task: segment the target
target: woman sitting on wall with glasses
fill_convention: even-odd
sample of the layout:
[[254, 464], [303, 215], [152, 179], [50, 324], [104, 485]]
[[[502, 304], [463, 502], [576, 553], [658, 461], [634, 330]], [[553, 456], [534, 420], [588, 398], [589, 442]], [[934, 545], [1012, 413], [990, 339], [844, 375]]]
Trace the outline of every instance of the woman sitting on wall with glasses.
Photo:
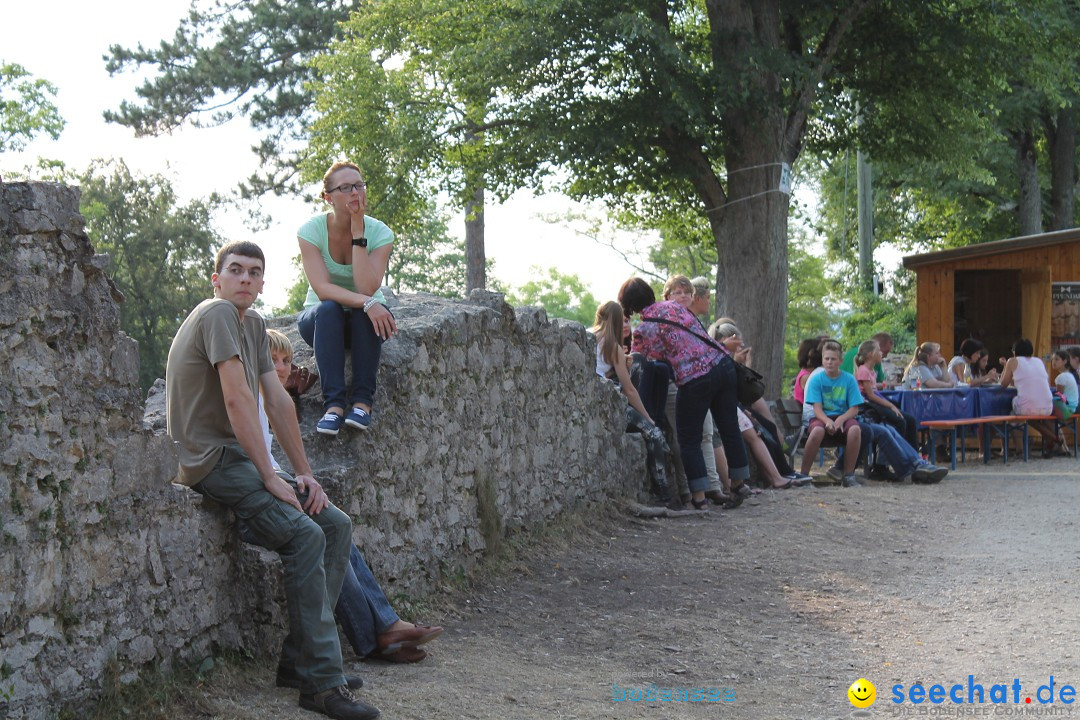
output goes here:
[[[317, 425], [318, 432], [336, 436], [343, 424], [365, 431], [370, 423], [382, 343], [397, 332], [396, 322], [380, 290], [394, 242], [394, 234], [383, 222], [366, 215], [367, 203], [366, 186], [357, 165], [347, 162], [337, 162], [324, 174], [322, 198], [331, 208], [311, 218], [299, 228], [298, 238], [303, 266], [309, 287], [303, 310], [297, 320], [300, 335], [313, 349], [321, 380], [324, 399], [324, 415]], [[350, 347], [352, 363], [352, 382], [348, 392], [344, 377], [345, 353]]]

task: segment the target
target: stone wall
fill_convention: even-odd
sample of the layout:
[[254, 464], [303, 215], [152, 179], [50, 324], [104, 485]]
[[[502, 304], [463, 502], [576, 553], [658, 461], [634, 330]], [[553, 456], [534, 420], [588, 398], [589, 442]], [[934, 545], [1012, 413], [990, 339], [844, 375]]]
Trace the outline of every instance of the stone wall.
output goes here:
[[[119, 295], [103, 272], [108, 259], [95, 255], [78, 212], [78, 190], [44, 182], [0, 185], [0, 452], [0, 717], [45, 717], [74, 702], [92, 701], [110, 664], [128, 681], [145, 668], [201, 659], [216, 647], [241, 648], [262, 658], [273, 654], [283, 635], [284, 617], [275, 556], [238, 542], [227, 511], [172, 483], [177, 456], [168, 438], [143, 420], [144, 406], [138, 391], [138, 347], [119, 330]], [[624, 435], [623, 399], [593, 373], [593, 345], [579, 325], [548, 320], [540, 309], [511, 309], [499, 295], [478, 293], [466, 303], [412, 296], [394, 301], [401, 334], [385, 345], [372, 430], [326, 438], [312, 432], [319, 413], [318, 384], [299, 404], [310, 461], [330, 494], [356, 521], [355, 539], [390, 595], [426, 593], [447, 574], [467, 571], [508, 533], [538, 526], [590, 499], [641, 492], [643, 453], [634, 436]], [[298, 360], [313, 366], [307, 347], [297, 343]], [[274, 323], [297, 337], [287, 319]]]

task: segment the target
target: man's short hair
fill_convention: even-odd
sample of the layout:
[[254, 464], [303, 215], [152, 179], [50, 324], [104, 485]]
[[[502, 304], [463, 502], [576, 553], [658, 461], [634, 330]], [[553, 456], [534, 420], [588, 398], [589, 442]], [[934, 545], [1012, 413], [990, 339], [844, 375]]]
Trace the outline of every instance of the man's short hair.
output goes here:
[[838, 341], [829, 339], [822, 342], [820, 346], [820, 352], [823, 353], [828, 350], [834, 351], [841, 354], [843, 353], [842, 345]]
[[708, 279], [702, 276], [699, 276], [691, 279], [691, 283], [694, 289], [694, 297], [697, 298], [703, 297], [710, 293], [711, 289]]
[[215, 263], [215, 272], [220, 274], [223, 268], [226, 258], [231, 254], [258, 259], [262, 264], [262, 268], [265, 272], [265, 257], [263, 252], [259, 246], [255, 243], [250, 241], [234, 241], [226, 244], [217, 252]]
[[291, 362], [293, 357], [293, 347], [291, 342], [285, 334], [275, 329], [266, 329], [267, 337], [270, 351], [273, 356], [274, 353], [285, 355], [286, 361]]
[[879, 332], [872, 336], [872, 339], [876, 341], [880, 344], [886, 343], [892, 343], [894, 342], [893, 338], [890, 333], [886, 332]]

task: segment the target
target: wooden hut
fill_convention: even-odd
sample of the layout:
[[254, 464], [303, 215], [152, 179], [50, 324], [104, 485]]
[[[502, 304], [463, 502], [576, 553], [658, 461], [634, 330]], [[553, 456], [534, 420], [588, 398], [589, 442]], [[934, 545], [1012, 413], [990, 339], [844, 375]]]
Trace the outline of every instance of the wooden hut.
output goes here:
[[940, 342], [945, 359], [951, 357], [965, 338], [973, 337], [982, 341], [990, 352], [992, 361], [1009, 354], [1012, 343], [1019, 337], [1027, 337], [1033, 342], [1036, 356], [1045, 356], [1058, 347], [1080, 344], [1080, 229], [1071, 229], [904, 257], [903, 265], [917, 274], [917, 340]]

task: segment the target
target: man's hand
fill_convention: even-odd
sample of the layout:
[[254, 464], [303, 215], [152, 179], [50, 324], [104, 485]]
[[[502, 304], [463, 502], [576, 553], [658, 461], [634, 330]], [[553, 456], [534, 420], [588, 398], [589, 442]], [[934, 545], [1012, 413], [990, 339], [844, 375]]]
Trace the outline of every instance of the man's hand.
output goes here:
[[280, 477], [274, 474], [273, 480], [267, 481], [264, 480], [264, 488], [276, 498], [294, 507], [300, 512], [304, 511], [292, 486]]
[[304, 511], [311, 515], [317, 515], [330, 504], [329, 500], [321, 486], [311, 475], [297, 475], [295, 478], [298, 490], [302, 493], [306, 491], [308, 494], [308, 499], [304, 507]]
[[394, 317], [386, 307], [380, 303], [376, 303], [368, 310], [367, 314], [373, 325], [376, 333], [384, 341], [390, 339], [391, 336], [397, 332], [396, 322]]
[[893, 405], [892, 410], [896, 415], [898, 417], [903, 417], [903, 415], [902, 411], [898, 408], [894, 406]]

